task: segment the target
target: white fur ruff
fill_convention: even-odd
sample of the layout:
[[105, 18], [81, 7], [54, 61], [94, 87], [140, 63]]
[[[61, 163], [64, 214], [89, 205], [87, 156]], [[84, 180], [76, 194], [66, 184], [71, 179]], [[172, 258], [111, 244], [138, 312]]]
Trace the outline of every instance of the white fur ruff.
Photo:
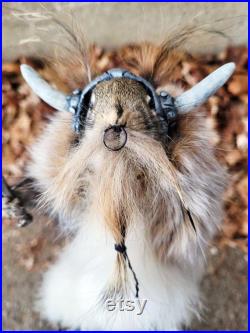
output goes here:
[[[201, 266], [182, 268], [170, 263], [163, 267], [158, 264], [148, 244], [144, 241], [142, 224], [139, 220], [129, 232], [127, 238], [127, 243], [128, 254], [139, 281], [139, 298], [147, 301], [144, 311], [140, 316], [136, 311], [117, 311], [109, 312], [100, 299], [100, 295], [105, 289], [113, 272], [116, 253], [114, 249], [114, 242], [105, 228], [101, 216], [96, 215], [92, 212], [82, 217], [82, 226], [73, 242], [66, 247], [56, 264], [46, 273], [40, 293], [39, 309], [44, 317], [52, 323], [68, 327], [72, 329], [92, 330], [180, 330], [183, 324], [188, 324], [197, 310], [198, 296], [198, 284], [201, 273]], [[127, 298], [135, 301], [135, 290], [134, 281], [130, 270], [128, 274], [130, 281], [130, 294]]]

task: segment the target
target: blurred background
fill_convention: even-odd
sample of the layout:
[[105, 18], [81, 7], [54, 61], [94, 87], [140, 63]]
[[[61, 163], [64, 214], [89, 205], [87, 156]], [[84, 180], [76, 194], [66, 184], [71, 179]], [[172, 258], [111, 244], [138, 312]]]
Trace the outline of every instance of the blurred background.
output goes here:
[[[97, 74], [110, 68], [119, 66], [119, 52], [125, 52], [134, 44], [139, 45], [143, 41], [157, 44], [163, 41], [168, 34], [191, 24], [198, 27], [197, 32], [184, 46], [187, 53], [192, 53], [182, 62], [175, 81], [186, 88], [194, 85], [217, 67], [232, 60], [236, 63], [236, 71], [230, 80], [215, 96], [211, 97], [205, 107], [209, 123], [215, 130], [214, 143], [219, 161], [228, 169], [230, 183], [224, 197], [225, 216], [222, 228], [209, 250], [207, 272], [202, 284], [205, 305], [202, 322], [193, 322], [192, 330], [247, 330], [247, 252], [248, 224], [247, 220], [248, 204], [247, 151], [248, 147], [247, 124], [248, 88], [247, 3], [92, 3], [17, 3], [3, 3], [3, 14], [2, 115], [3, 173], [10, 184], [14, 184], [21, 178], [28, 159], [28, 148], [46, 125], [49, 117], [54, 111], [33, 94], [21, 77], [19, 67], [20, 63], [27, 63], [38, 69], [47, 80], [53, 82], [53, 73], [44, 67], [41, 61], [42, 56], [53, 56], [58, 44], [64, 43], [63, 35], [51, 16], [51, 11], [57, 19], [70, 25], [77, 22], [89, 43], [91, 50], [91, 63]], [[14, 220], [10, 220], [3, 211], [3, 330], [53, 330], [47, 323], [43, 322], [35, 312], [33, 305], [42, 274], [54, 260], [66, 240], [58, 238], [58, 231], [53, 222], [38, 216], [35, 222], [25, 229], [18, 229]]]

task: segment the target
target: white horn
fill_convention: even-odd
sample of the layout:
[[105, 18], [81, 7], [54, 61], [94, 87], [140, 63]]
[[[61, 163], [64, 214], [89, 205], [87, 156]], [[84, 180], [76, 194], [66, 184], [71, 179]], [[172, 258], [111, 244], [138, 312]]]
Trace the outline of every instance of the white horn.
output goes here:
[[228, 63], [218, 68], [218, 69], [213, 72], [192, 88], [176, 98], [175, 101], [175, 105], [180, 114], [184, 114], [199, 106], [208, 100], [208, 98], [214, 94], [217, 90], [223, 86], [226, 81], [230, 78], [235, 69], [235, 63]]
[[25, 64], [20, 65], [21, 72], [23, 77], [27, 83], [31, 88], [42, 100], [55, 109], [61, 111], [69, 111], [67, 104], [66, 95], [60, 92], [51, 86], [43, 79], [41, 77], [33, 68]]

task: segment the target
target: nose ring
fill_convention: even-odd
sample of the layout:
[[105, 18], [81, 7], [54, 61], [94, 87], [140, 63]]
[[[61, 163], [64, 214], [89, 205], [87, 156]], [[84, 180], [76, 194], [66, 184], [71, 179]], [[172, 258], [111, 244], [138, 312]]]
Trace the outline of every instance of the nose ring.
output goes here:
[[117, 125], [113, 125], [104, 130], [103, 142], [106, 148], [112, 151], [118, 151], [124, 147], [127, 141], [127, 133], [124, 127], [125, 126]]

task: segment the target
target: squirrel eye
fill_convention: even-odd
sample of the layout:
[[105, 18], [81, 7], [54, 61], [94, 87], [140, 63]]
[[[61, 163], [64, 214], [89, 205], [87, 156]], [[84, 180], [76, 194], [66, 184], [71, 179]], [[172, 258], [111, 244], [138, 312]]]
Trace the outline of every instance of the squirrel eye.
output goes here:
[[154, 104], [154, 100], [152, 96], [148, 95], [146, 97], [146, 101], [150, 109], [154, 109], [155, 105]]
[[96, 97], [94, 93], [92, 92], [90, 99], [89, 106], [91, 108], [93, 108], [94, 104], [95, 106]]
[[152, 97], [148, 95], [147, 94], [146, 99], [147, 104], [150, 104], [152, 98], [150, 98]]

